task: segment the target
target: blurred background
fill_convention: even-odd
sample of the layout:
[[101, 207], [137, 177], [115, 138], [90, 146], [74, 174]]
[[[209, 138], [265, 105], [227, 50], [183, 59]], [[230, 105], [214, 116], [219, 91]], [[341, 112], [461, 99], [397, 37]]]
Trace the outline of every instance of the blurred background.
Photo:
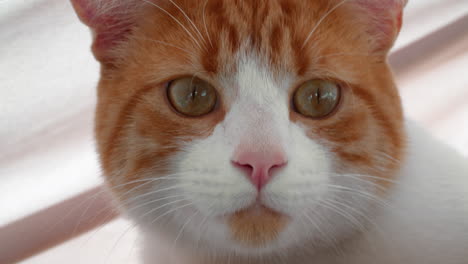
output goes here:
[[[134, 263], [136, 252], [134, 231], [124, 219], [113, 220], [102, 227], [67, 242], [61, 243], [74, 235], [53, 237], [47, 242], [45, 237], [34, 238], [31, 229], [52, 225], [49, 211], [54, 213], [53, 220], [73, 218], [79, 222], [99, 205], [78, 205], [77, 201], [98, 194], [101, 181], [92, 135], [96, 85], [98, 78], [98, 65], [90, 54], [91, 35], [87, 28], [79, 22], [67, 0], [0, 0], [0, 264], [9, 263], [13, 260], [5, 258], [7, 249], [10, 254], [33, 254], [40, 248], [59, 243], [57, 247], [21, 262], [30, 264], [45, 263]], [[410, 0], [406, 10], [403, 30], [390, 58], [402, 96], [407, 116], [418, 121], [438, 138], [468, 157], [468, 0]], [[109, 218], [95, 217], [90, 219], [88, 227], [73, 233], [78, 234], [113, 219], [114, 213], [106, 212]], [[21, 244], [27, 248], [13, 253], [6, 242]], [[66, 215], [71, 207], [78, 208], [79, 214]], [[76, 223], [67, 226], [76, 229]]]

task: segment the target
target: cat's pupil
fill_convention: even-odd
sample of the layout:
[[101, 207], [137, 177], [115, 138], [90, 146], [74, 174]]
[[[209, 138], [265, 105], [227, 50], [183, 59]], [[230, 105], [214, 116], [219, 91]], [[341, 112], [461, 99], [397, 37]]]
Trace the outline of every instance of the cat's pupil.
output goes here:
[[191, 102], [195, 101], [198, 94], [198, 89], [197, 85], [192, 85], [192, 90], [189, 94], [189, 97], [190, 101], [193, 101]]
[[320, 88], [317, 88], [316, 91], [315, 95], [317, 99], [317, 105], [320, 105], [320, 101], [321, 97]]

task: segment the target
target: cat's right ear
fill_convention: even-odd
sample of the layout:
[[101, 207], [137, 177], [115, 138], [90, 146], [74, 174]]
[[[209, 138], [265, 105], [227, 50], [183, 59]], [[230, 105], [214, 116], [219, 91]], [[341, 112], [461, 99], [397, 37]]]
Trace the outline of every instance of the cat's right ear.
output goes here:
[[[363, 31], [369, 35], [369, 41], [374, 51], [386, 54], [393, 45], [401, 29], [403, 12], [408, 0], [352, 0], [348, 3], [357, 7], [358, 7], [356, 15], [365, 25], [365, 29]], [[343, 0], [344, 2], [348, 0]]]
[[93, 33], [93, 41], [92, 50], [97, 60], [106, 64], [111, 64], [114, 59], [114, 47], [120, 43], [126, 40], [131, 32], [134, 25], [136, 16], [144, 1], [137, 0], [70, 0], [78, 16], [83, 23], [90, 27]]

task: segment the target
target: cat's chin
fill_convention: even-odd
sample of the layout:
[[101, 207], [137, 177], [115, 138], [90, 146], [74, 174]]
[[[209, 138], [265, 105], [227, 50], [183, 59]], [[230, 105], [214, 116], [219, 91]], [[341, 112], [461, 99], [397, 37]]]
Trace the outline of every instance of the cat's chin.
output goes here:
[[225, 220], [234, 241], [239, 244], [244, 245], [250, 248], [261, 248], [278, 239], [278, 237], [285, 228], [289, 220], [288, 216], [280, 212], [274, 210], [260, 203], [254, 203], [253, 205], [238, 211], [225, 217]]

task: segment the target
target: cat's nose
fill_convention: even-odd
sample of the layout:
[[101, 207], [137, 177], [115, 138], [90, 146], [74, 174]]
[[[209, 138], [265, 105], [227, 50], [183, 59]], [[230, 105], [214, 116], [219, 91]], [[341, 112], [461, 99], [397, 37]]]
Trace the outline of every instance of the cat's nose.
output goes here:
[[287, 159], [284, 151], [278, 150], [273, 150], [269, 152], [241, 151], [243, 150], [237, 152], [232, 161], [236, 166], [240, 167], [245, 170], [252, 183], [256, 186], [259, 191], [268, 183], [272, 176], [272, 169], [284, 167], [287, 163]]

